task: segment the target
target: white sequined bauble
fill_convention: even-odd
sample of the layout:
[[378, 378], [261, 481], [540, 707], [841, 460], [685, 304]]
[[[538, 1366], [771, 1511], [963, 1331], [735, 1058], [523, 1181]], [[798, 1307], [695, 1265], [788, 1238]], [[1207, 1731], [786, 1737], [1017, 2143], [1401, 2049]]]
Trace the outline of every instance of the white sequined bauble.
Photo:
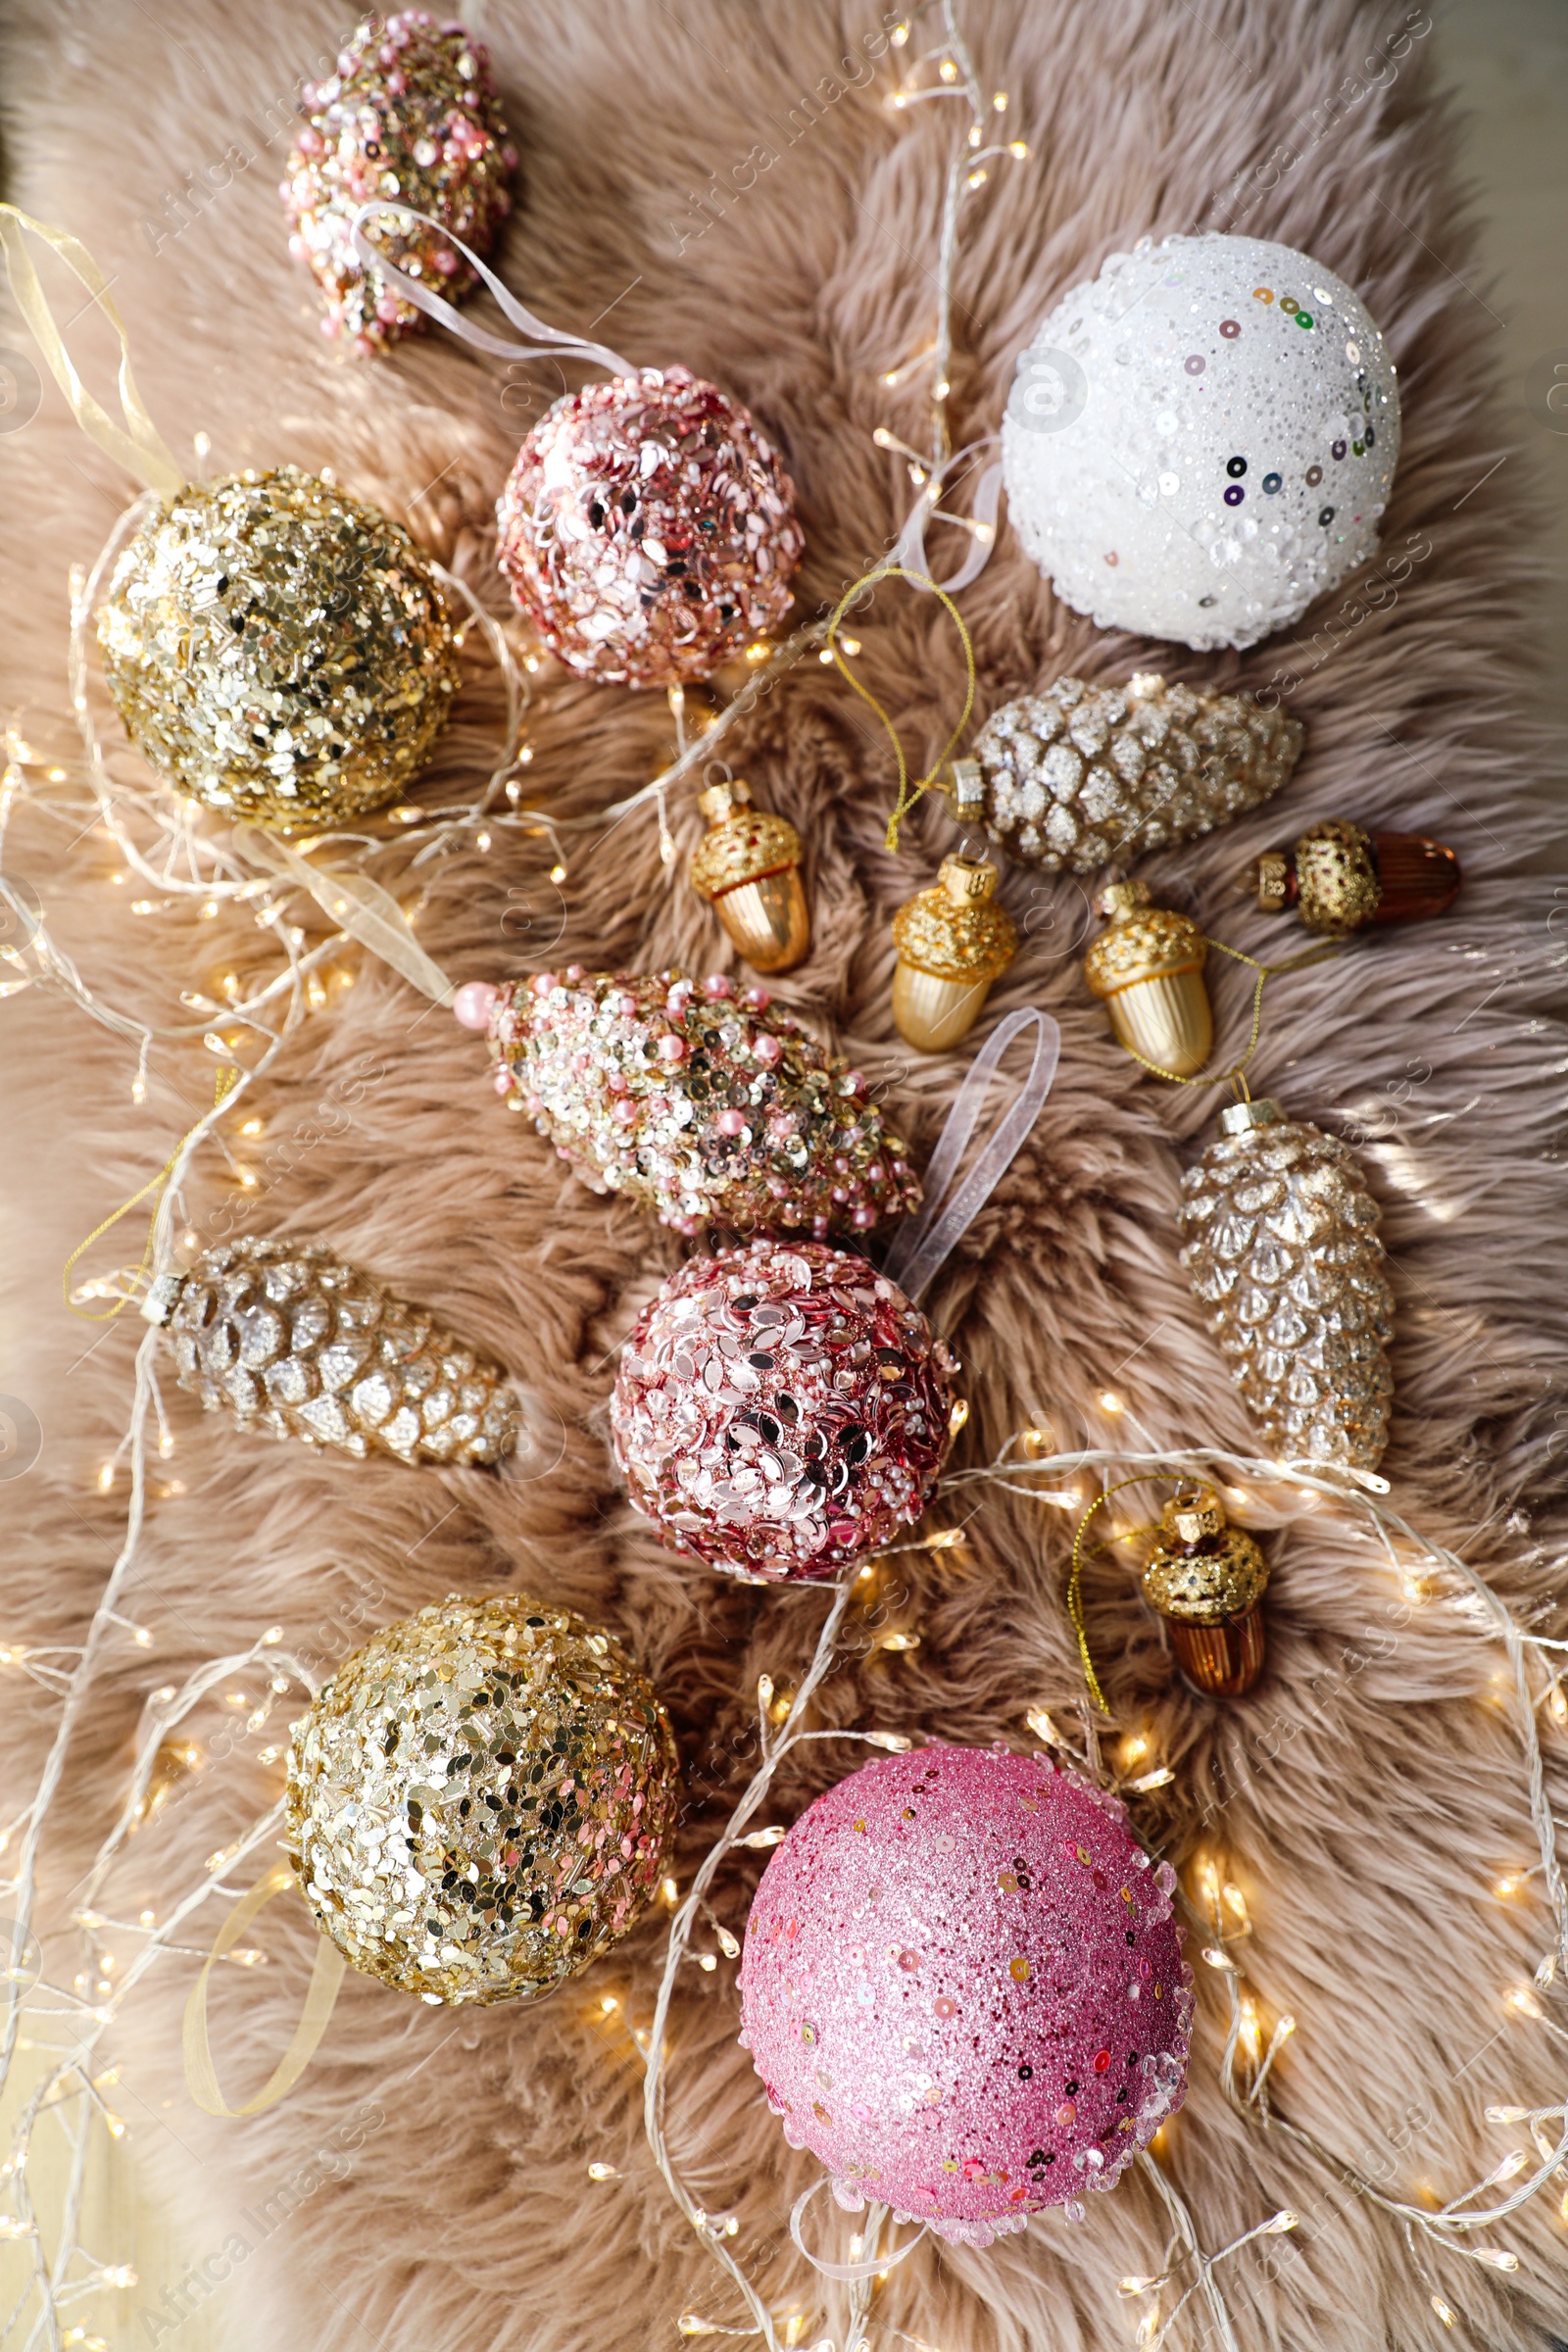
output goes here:
[[1104, 628], [1122, 628], [1202, 649], [1246, 646], [1289, 623], [1372, 553], [1399, 453], [1399, 411], [1394, 363], [1357, 294], [1307, 256], [1267, 240], [1212, 234], [1141, 241], [1132, 253], [1111, 255], [1095, 282], [1074, 288], [1045, 319], [1019, 360], [1001, 437], [1009, 514], [1024, 546], [1067, 604]]

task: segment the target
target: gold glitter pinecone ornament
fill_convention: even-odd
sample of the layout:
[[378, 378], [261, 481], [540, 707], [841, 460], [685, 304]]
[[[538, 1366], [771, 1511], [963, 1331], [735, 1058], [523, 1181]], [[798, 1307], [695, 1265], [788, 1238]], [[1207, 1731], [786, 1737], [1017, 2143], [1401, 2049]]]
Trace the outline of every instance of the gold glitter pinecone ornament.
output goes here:
[[699, 806], [710, 828], [690, 858], [691, 885], [714, 909], [738, 952], [754, 969], [766, 973], [784, 972], [797, 966], [810, 951], [810, 918], [800, 870], [802, 844], [797, 828], [785, 817], [755, 808], [747, 782], [738, 778], [709, 787], [699, 795]]
[[984, 1006], [992, 983], [1007, 969], [1017, 953], [1017, 932], [1007, 911], [993, 902], [999, 871], [990, 861], [952, 855], [942, 861], [936, 885], [915, 895], [896, 911], [891, 926], [898, 953], [892, 995], [894, 1018], [905, 1040], [921, 1051], [938, 1052], [956, 1044], [972, 1027]]
[[1295, 911], [1308, 931], [1343, 936], [1372, 925], [1433, 917], [1446, 911], [1458, 893], [1462, 876], [1454, 851], [1426, 836], [1398, 834], [1370, 834], [1349, 820], [1330, 818], [1307, 828], [1289, 849], [1267, 851], [1247, 869], [1241, 881], [1266, 912]]
[[205, 1251], [186, 1273], [159, 1277], [141, 1309], [147, 1320], [166, 1326], [181, 1386], [199, 1395], [206, 1410], [227, 1410], [243, 1430], [318, 1444], [360, 1458], [378, 1452], [411, 1462], [495, 1465], [513, 1451], [519, 1435], [520, 1405], [503, 1371], [321, 1245], [246, 1238]]
[[1227, 1696], [1241, 1695], [1259, 1679], [1265, 1659], [1265, 1635], [1261, 1603], [1269, 1572], [1260, 1548], [1250, 1536], [1229, 1525], [1215, 1490], [1200, 1483], [1178, 1494], [1161, 1508], [1161, 1536], [1143, 1570], [1144, 1596], [1168, 1625], [1172, 1646], [1183, 1673], [1201, 1690]]
[[237, 817], [274, 828], [344, 821], [392, 800], [419, 768], [445, 719], [460, 677], [448, 606], [434, 568], [403, 527], [320, 478], [288, 466], [189, 486], [160, 505], [120, 554], [98, 620], [108, 687], [134, 745], [176, 791]]
[[1393, 1300], [1378, 1234], [1379, 1209], [1348, 1146], [1308, 1122], [1289, 1120], [1276, 1102], [1261, 1100], [1229, 1105], [1221, 1114], [1221, 1133], [1183, 1179], [1181, 1261], [1250, 1412], [1277, 1458], [1373, 1472], [1387, 1445], [1393, 1383], [1386, 1351], [1392, 1336]]
[[656, 1690], [612, 1636], [569, 1611], [520, 1593], [481, 1600], [453, 1597], [383, 1629], [340, 1665], [292, 1733], [286, 1799], [288, 1854], [321, 1929], [354, 1967], [434, 2004], [541, 1999], [624, 1936], [646, 1908], [667, 1864], [679, 1796], [678, 1756]]
[[1159, 1072], [1185, 1078], [1202, 1069], [1212, 1048], [1212, 1015], [1203, 976], [1207, 946], [1200, 926], [1184, 913], [1154, 906], [1148, 885], [1135, 881], [1109, 885], [1096, 900], [1096, 910], [1107, 918], [1107, 929], [1091, 945], [1082, 967], [1090, 990], [1104, 1001], [1115, 1035], [1123, 1047]]
[[1117, 688], [1065, 677], [994, 712], [975, 739], [971, 757], [953, 763], [951, 792], [960, 822], [979, 825], [1014, 858], [1051, 872], [1084, 872], [1199, 837], [1266, 800], [1289, 780], [1303, 743], [1303, 724], [1281, 710], [1266, 710], [1248, 694], [1225, 694], [1174, 683], [1146, 671]]

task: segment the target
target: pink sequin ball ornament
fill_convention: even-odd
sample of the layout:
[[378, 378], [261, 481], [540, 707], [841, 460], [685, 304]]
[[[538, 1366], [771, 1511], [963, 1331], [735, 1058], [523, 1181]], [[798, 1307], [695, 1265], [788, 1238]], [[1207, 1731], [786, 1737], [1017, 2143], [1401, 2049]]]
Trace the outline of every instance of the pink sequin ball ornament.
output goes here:
[[[486, 51], [458, 21], [440, 24], [425, 11], [412, 10], [362, 25], [338, 60], [336, 74], [300, 92], [304, 123], [297, 131], [280, 190], [291, 226], [290, 249], [315, 274], [326, 304], [323, 333], [349, 339], [361, 354], [373, 353], [421, 323], [420, 313], [356, 258], [352, 234], [357, 208], [379, 196], [422, 214], [483, 255], [513, 206], [508, 184], [518, 161], [498, 109]], [[391, 215], [369, 224], [390, 261], [456, 300], [479, 282], [471, 267], [435, 228]]]
[[1044, 1757], [941, 1743], [872, 1761], [817, 1798], [768, 1860], [749, 1915], [740, 1980], [745, 2044], [791, 2145], [808, 2147], [829, 2171], [838, 2203], [855, 2212], [869, 2198], [954, 2241], [983, 2246], [1053, 2204], [1081, 2220], [1085, 2191], [1109, 2188], [1184, 2095], [1193, 2000], [1171, 1900], [1175, 1875], [1136, 1844], [1120, 1802]]
[[631, 1499], [672, 1548], [748, 1582], [820, 1581], [922, 1516], [950, 1444], [953, 1358], [901, 1290], [861, 1257], [820, 1244], [764, 1239], [682, 1265], [644, 1312], [623, 1348], [612, 1404], [612, 1443]]
[[804, 550], [791, 480], [746, 408], [681, 367], [612, 378], [558, 400], [524, 441], [498, 505], [498, 559], [517, 604], [558, 658], [575, 674], [595, 681], [660, 689], [706, 679], [758, 633], [776, 626], [793, 601], [789, 582]]
[[834, 1229], [868, 1229], [916, 1207], [921, 1193], [902, 1140], [886, 1128], [861, 1077], [808, 1035], [759, 987], [738, 991], [724, 975], [697, 982], [671, 970], [651, 977], [588, 972], [576, 965], [498, 987], [472, 982], [459, 991], [453, 1008], [463, 1025], [487, 1032], [497, 1091], [512, 1109], [526, 1112], [593, 1191], [621, 1193], [686, 1235], [714, 1220], [743, 1235], [763, 1227], [806, 1230], [821, 1238]]

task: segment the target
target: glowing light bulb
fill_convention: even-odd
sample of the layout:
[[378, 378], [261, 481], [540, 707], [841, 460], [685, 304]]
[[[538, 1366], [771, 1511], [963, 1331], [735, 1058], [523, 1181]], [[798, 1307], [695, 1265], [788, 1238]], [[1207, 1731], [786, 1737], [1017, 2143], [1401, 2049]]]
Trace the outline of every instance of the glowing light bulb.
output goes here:
[[595, 2181], [604, 2181], [621, 2179], [621, 2176], [617, 2169], [608, 2163], [596, 2161], [589, 2164], [587, 2168], [588, 2178]]
[[558, 863], [551, 868], [550, 878], [553, 883], [559, 886], [566, 879], [567, 869], [564, 864]]

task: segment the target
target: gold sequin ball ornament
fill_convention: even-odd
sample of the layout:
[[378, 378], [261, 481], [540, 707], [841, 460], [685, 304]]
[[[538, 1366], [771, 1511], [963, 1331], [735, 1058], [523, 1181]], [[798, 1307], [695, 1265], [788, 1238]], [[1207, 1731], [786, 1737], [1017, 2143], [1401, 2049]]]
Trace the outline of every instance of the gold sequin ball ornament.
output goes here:
[[1379, 1209], [1348, 1148], [1308, 1122], [1288, 1119], [1277, 1102], [1264, 1099], [1228, 1105], [1220, 1117], [1221, 1133], [1183, 1179], [1181, 1261], [1250, 1413], [1278, 1459], [1372, 1473], [1387, 1445], [1393, 1389], [1388, 1357], [1394, 1303], [1378, 1233]]
[[920, 1051], [940, 1052], [959, 1043], [980, 1015], [992, 985], [1013, 962], [1018, 945], [1016, 929], [1006, 910], [994, 902], [999, 870], [987, 860], [950, 855], [941, 864], [936, 885], [907, 900], [893, 916], [892, 931], [898, 954], [892, 992], [893, 1016], [904, 1039]]
[[512, 1453], [519, 1435], [519, 1399], [503, 1371], [440, 1327], [423, 1309], [410, 1305], [319, 1244], [247, 1238], [204, 1251], [187, 1272], [158, 1277], [141, 1311], [168, 1333], [180, 1386], [199, 1396], [206, 1410], [226, 1411], [243, 1430], [278, 1439], [293, 1438], [360, 1458], [379, 1453], [410, 1462], [493, 1465]]
[[1289, 780], [1302, 748], [1303, 724], [1279, 708], [1267, 709], [1250, 696], [1167, 683], [1158, 673], [1138, 673], [1119, 688], [1067, 677], [999, 709], [978, 732], [971, 757], [954, 762], [948, 790], [961, 824], [978, 825], [1014, 859], [1051, 871], [1088, 872], [1199, 837], [1267, 800]]
[[810, 919], [801, 874], [802, 842], [796, 827], [786, 817], [755, 808], [748, 783], [738, 778], [710, 786], [699, 795], [699, 806], [710, 828], [691, 858], [689, 872], [692, 886], [712, 907], [741, 956], [762, 973], [784, 972], [797, 966], [810, 951]]
[[1257, 1682], [1265, 1662], [1265, 1631], [1261, 1604], [1269, 1571], [1260, 1547], [1247, 1532], [1230, 1526], [1214, 1489], [1200, 1485], [1178, 1494], [1162, 1506], [1160, 1538], [1143, 1570], [1142, 1587], [1146, 1599], [1167, 1624], [1174, 1652], [1183, 1673], [1199, 1690], [1220, 1696], [1241, 1696]]
[[439, 24], [424, 10], [410, 10], [361, 24], [323, 82], [301, 88], [302, 125], [296, 132], [280, 190], [291, 230], [290, 250], [311, 269], [325, 302], [322, 331], [368, 355], [422, 324], [418, 309], [396, 294], [379, 271], [365, 270], [355, 252], [352, 231], [358, 207], [381, 195], [428, 218], [405, 230], [393, 215], [378, 226], [389, 259], [456, 299], [473, 290], [478, 274], [439, 230], [485, 254], [513, 206], [508, 184], [518, 161], [497, 104], [487, 51], [459, 24]]
[[435, 2005], [542, 1999], [621, 1939], [645, 1911], [667, 1865], [681, 1788], [674, 1740], [657, 1693], [614, 1638], [571, 1612], [520, 1593], [480, 1600], [453, 1597], [380, 1631], [342, 1663], [292, 1732], [285, 1804], [288, 1854], [319, 1926], [353, 1967]]
[[1309, 931], [1343, 936], [1371, 926], [1438, 916], [1450, 906], [1462, 883], [1459, 862], [1452, 849], [1425, 836], [1388, 833], [1372, 834], [1347, 819], [1327, 819], [1307, 828], [1290, 848], [1264, 852], [1241, 879], [1264, 912], [1295, 912]]
[[1104, 1001], [1117, 1041], [1147, 1064], [1175, 1077], [1189, 1077], [1203, 1068], [1212, 1047], [1212, 1013], [1203, 978], [1206, 945], [1199, 924], [1180, 912], [1154, 906], [1148, 885], [1134, 880], [1108, 886], [1096, 901], [1096, 910], [1107, 919], [1107, 928], [1095, 940], [1083, 961], [1084, 977], [1093, 993]]
[[452, 619], [436, 571], [400, 525], [318, 476], [284, 466], [189, 486], [160, 503], [118, 557], [98, 624], [109, 689], [134, 745], [176, 791], [230, 815], [282, 829], [343, 822], [395, 799], [425, 760], [460, 681]]
[[588, 972], [573, 965], [498, 987], [471, 982], [457, 991], [453, 1009], [461, 1025], [487, 1035], [496, 1090], [510, 1108], [527, 1114], [592, 1191], [620, 1193], [683, 1234], [715, 1222], [743, 1235], [767, 1227], [821, 1237], [836, 1229], [863, 1231], [914, 1209], [922, 1197], [903, 1140], [885, 1126], [860, 1072], [848, 1068], [757, 987], [739, 993], [724, 974], [696, 981], [672, 970], [651, 976]]

